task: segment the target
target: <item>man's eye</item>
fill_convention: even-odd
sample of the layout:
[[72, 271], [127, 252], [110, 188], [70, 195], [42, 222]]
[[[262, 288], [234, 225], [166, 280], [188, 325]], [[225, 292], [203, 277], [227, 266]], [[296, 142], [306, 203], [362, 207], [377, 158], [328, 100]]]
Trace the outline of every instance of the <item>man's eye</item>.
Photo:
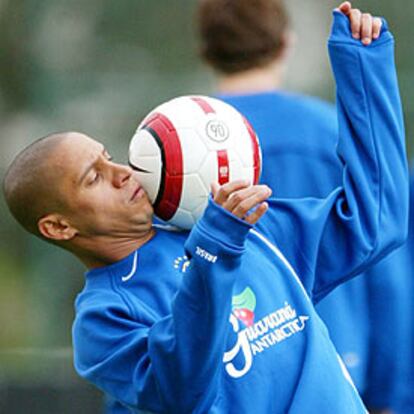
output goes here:
[[93, 185], [97, 183], [99, 181], [100, 177], [99, 173], [95, 173], [91, 179], [88, 183], [89, 186]]

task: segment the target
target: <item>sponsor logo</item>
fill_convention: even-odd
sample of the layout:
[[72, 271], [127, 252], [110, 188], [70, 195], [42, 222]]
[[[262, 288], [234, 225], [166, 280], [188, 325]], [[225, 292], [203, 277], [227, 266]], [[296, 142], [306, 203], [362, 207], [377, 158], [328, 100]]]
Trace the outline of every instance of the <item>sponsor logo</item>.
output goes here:
[[185, 273], [187, 269], [190, 264], [190, 261], [186, 255], [182, 256], [180, 256], [175, 259], [174, 262], [174, 268], [179, 270], [180, 272]]
[[[283, 307], [276, 309], [259, 320], [255, 322], [256, 296], [249, 286], [242, 293], [233, 297], [232, 304], [232, 312], [230, 316], [230, 323], [234, 331], [237, 335], [237, 341], [233, 348], [224, 354], [223, 359], [226, 371], [232, 378], [239, 378], [245, 375], [251, 368], [254, 361], [254, 357], [268, 350], [304, 330], [309, 316], [298, 316], [296, 310], [286, 301]], [[243, 357], [244, 365], [236, 367], [233, 361], [240, 353]]]
[[196, 246], [196, 255], [197, 255], [209, 262], [214, 263], [216, 262], [217, 258], [217, 256], [213, 255], [205, 250], [198, 246]]
[[137, 257], [138, 255], [136, 250], [134, 254], [132, 266], [130, 271], [128, 274], [121, 277], [122, 282], [126, 282], [132, 278], [135, 275], [137, 267]]

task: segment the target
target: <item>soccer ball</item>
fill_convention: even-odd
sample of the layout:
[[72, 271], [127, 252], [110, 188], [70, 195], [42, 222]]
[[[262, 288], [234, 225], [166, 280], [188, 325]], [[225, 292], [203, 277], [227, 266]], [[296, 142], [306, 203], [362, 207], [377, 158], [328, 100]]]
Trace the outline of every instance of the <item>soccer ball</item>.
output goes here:
[[184, 229], [190, 229], [206, 208], [212, 182], [223, 184], [236, 179], [248, 179], [251, 183], [258, 184], [261, 167], [261, 153], [257, 136], [246, 119], [233, 107], [217, 99], [201, 96], [183, 96], [171, 100], [157, 107], [147, 115], [138, 127], [130, 143], [129, 152], [129, 164], [138, 172], [140, 181], [154, 207], [155, 215], [164, 221]]

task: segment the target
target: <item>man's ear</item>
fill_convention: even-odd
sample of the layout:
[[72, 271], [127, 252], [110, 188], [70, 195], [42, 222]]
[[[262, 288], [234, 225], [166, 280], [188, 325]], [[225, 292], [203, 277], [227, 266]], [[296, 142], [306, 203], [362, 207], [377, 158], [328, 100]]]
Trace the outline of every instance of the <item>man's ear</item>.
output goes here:
[[284, 60], [288, 59], [293, 53], [294, 50], [296, 46], [297, 38], [296, 34], [292, 31], [293, 30], [287, 29], [283, 34], [281, 38], [281, 46], [279, 55], [279, 59]]
[[54, 240], [59, 241], [65, 241], [70, 240], [75, 237], [78, 232], [75, 228], [68, 223], [64, 218], [57, 214], [49, 214], [39, 219], [38, 224], [38, 230], [45, 238]]

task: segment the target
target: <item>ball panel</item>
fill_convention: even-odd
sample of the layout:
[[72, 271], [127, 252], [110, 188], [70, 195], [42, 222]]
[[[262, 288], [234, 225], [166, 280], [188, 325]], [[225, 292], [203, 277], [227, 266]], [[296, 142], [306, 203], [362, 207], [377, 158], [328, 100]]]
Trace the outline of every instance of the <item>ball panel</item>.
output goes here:
[[205, 209], [207, 204], [205, 205], [202, 204], [194, 210], [192, 211], [192, 215], [194, 223], [201, 217]]
[[159, 148], [152, 135], [145, 129], [141, 129], [136, 132], [133, 137], [130, 143], [129, 152], [129, 160], [131, 164], [136, 165], [139, 169], [139, 161], [135, 161], [140, 157], [144, 156], [154, 156], [159, 154]]
[[203, 162], [208, 152], [207, 148], [204, 144], [203, 140], [199, 137], [197, 133], [194, 129], [188, 128], [181, 128], [180, 131], [180, 138], [183, 156], [184, 172], [189, 174], [197, 172], [201, 163]]
[[218, 152], [217, 150], [218, 172], [218, 182], [221, 186], [222, 185], [226, 183], [229, 182], [230, 172], [230, 168], [228, 155], [228, 151], [226, 150], [219, 150]]
[[159, 107], [157, 112], [164, 114], [168, 118], [174, 121], [174, 125], [176, 129], [187, 128], [194, 128], [195, 124], [202, 121], [205, 117], [205, 113], [188, 97], [178, 97], [180, 98], [175, 98], [163, 104]]
[[194, 102], [203, 110], [205, 114], [214, 113], [215, 113], [215, 111], [208, 100], [203, 97], [198, 96], [194, 96], [189, 98]]
[[180, 140], [175, 127], [168, 117], [160, 113], [154, 113], [147, 123], [143, 126], [155, 139], [160, 149], [162, 162], [161, 178], [159, 188], [158, 195], [154, 203], [154, 208], [155, 214], [164, 220], [169, 221], [174, 215], [180, 202], [183, 180], [183, 160]]
[[252, 179], [252, 175], [249, 168], [246, 169], [240, 159], [240, 158], [233, 156], [235, 155], [235, 151], [231, 151], [230, 154], [229, 168], [230, 174], [229, 180], [232, 181], [242, 179], [246, 179], [250, 181], [250, 183]]
[[211, 183], [219, 181], [219, 167], [217, 155], [217, 151], [211, 151], [207, 153], [207, 154], [203, 162], [199, 167], [198, 171], [198, 175], [203, 183], [205, 188], [207, 189], [207, 193], [211, 192], [210, 191]]
[[136, 172], [139, 181], [144, 189], [147, 193], [151, 203], [154, 203], [156, 199], [159, 192], [161, 179], [161, 165], [160, 156], [153, 157], [139, 157], [139, 164], [142, 169], [137, 169]]
[[[183, 209], [182, 208], [178, 208], [174, 216], [170, 221], [170, 223], [178, 227], [185, 229], [189, 229], [195, 224], [196, 220], [191, 212]], [[204, 210], [205, 206], [204, 208], [203, 206], [203, 212]]]
[[183, 187], [181, 200], [180, 205], [185, 206], [185, 210], [192, 211], [198, 207], [202, 204], [206, 204], [208, 197], [210, 191], [208, 186], [206, 186], [201, 177], [200, 174], [195, 173], [185, 175], [183, 182]]
[[261, 153], [258, 138], [251, 125], [245, 117], [243, 117], [243, 120], [246, 127], [248, 131], [251, 141], [253, 153], [253, 161], [254, 175], [254, 179], [253, 183], [258, 184], [260, 176], [261, 170]]
[[138, 178], [143, 187], [146, 191], [152, 203], [154, 202], [159, 191], [161, 178], [162, 166], [161, 151], [155, 139], [147, 130], [141, 129], [136, 132], [131, 141], [129, 151], [129, 163], [132, 168], [137, 171]]

